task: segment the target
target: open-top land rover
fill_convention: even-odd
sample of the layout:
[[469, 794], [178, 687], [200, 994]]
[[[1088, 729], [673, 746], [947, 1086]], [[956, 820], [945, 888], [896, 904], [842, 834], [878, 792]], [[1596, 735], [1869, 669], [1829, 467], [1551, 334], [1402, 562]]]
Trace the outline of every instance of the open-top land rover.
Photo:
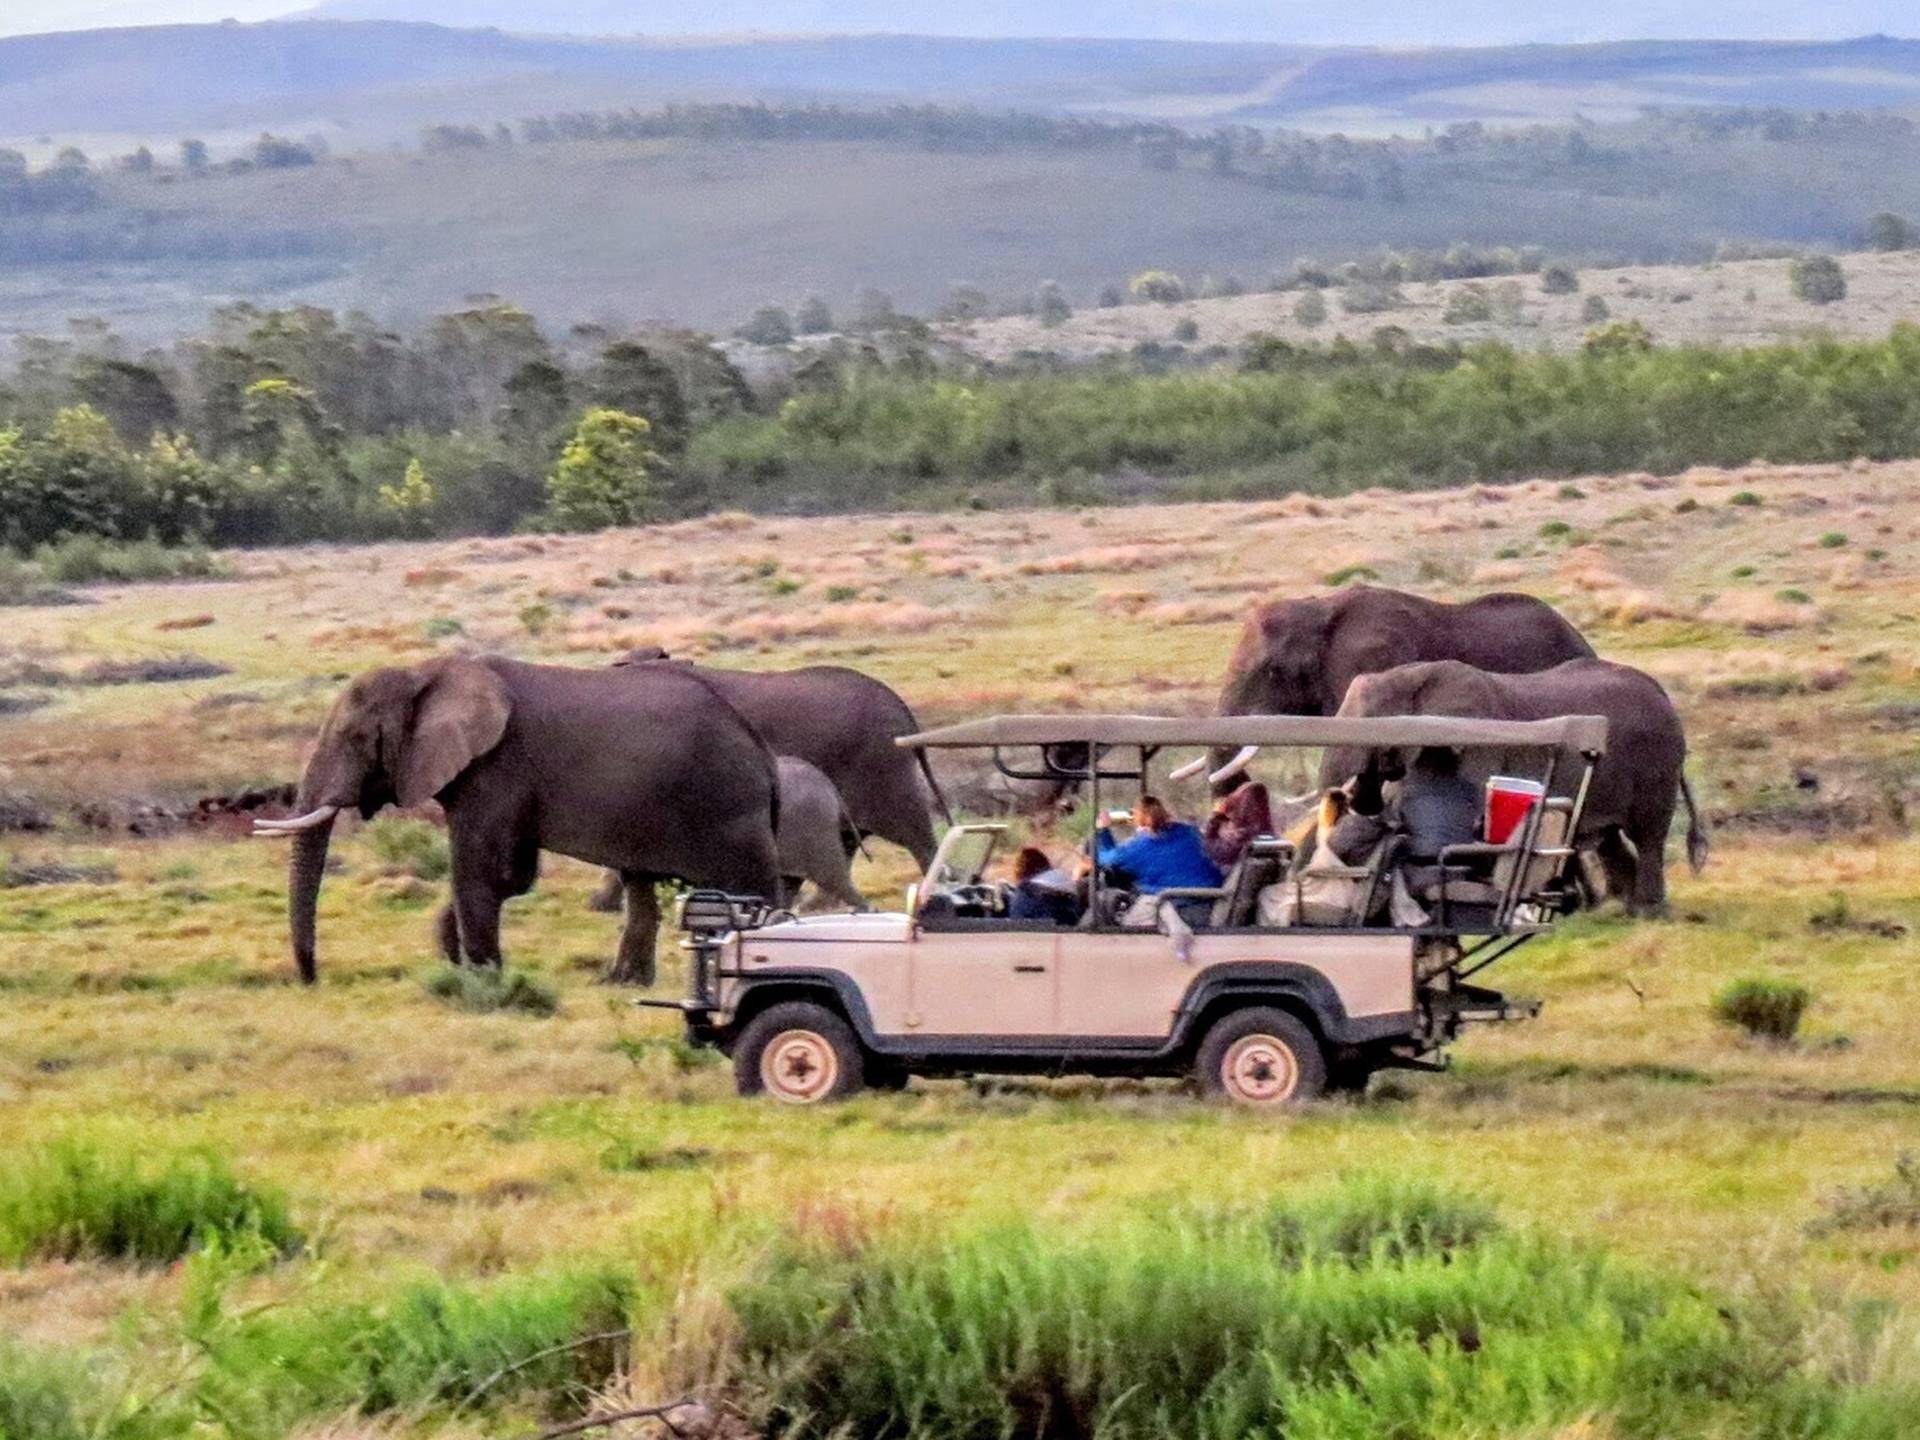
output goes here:
[[1544, 930], [1569, 907], [1571, 843], [1594, 769], [1605, 749], [1606, 721], [1592, 716], [1526, 723], [1439, 718], [1163, 717], [1081, 715], [996, 717], [902, 738], [905, 747], [987, 749], [1003, 774], [1019, 781], [1085, 788], [1095, 813], [1122, 788], [1137, 795], [1171, 751], [1202, 752], [1165, 776], [1182, 780], [1237, 752], [1213, 777], [1244, 767], [1260, 748], [1306, 748], [1383, 763], [1432, 746], [1461, 754], [1472, 773], [1537, 777], [1509, 832], [1448, 848], [1412, 894], [1391, 836], [1353, 866], [1306, 860], [1281, 836], [1257, 836], [1217, 887], [1162, 891], [1149, 930], [1118, 877], [1090, 853], [1077, 925], [1007, 918], [1010, 887], [993, 875], [1008, 830], [1001, 824], [957, 824], [900, 911], [799, 917], [735, 897], [696, 891], [681, 908], [691, 958], [689, 999], [662, 1003], [683, 1011], [691, 1040], [727, 1051], [741, 1092], [802, 1104], [905, 1083], [909, 1076], [980, 1072], [1192, 1075], [1203, 1091], [1248, 1104], [1286, 1107], [1333, 1089], [1359, 1089], [1378, 1068], [1437, 1068], [1464, 1023], [1526, 1016], [1538, 1009], [1471, 982], [1482, 969]]

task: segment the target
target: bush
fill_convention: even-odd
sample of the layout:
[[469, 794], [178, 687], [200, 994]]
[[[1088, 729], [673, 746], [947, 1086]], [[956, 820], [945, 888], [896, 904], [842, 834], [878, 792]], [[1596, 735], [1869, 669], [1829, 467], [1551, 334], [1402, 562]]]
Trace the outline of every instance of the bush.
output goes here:
[[736, 331], [737, 338], [756, 344], [768, 346], [779, 346], [791, 343], [796, 336], [793, 319], [783, 307], [768, 305], [757, 308], [750, 319]]
[[74, 535], [38, 548], [33, 562], [48, 579], [61, 584], [82, 585], [97, 583], [125, 584], [194, 579], [225, 578], [232, 572], [205, 549], [168, 547], [152, 540], [116, 542], [89, 535]]
[[1190, 343], [1196, 341], [1199, 337], [1199, 327], [1197, 321], [1191, 317], [1184, 317], [1174, 324], [1171, 337], [1176, 341], [1183, 343]]
[[1848, 289], [1845, 275], [1838, 262], [1830, 256], [1812, 256], [1792, 262], [1790, 269], [1790, 282], [1793, 293], [1803, 301], [1815, 305], [1835, 303], [1845, 298]]
[[559, 995], [551, 985], [522, 971], [505, 972], [489, 968], [449, 967], [438, 968], [423, 983], [427, 993], [457, 1009], [474, 1014], [513, 1012], [544, 1018], [554, 1016], [559, 1010]]
[[806, 1437], [846, 1434], [941, 1440], [1100, 1435], [1104, 1440], [1284, 1434], [1289, 1440], [1558, 1434], [1803, 1436], [1839, 1434], [1842, 1417], [1872, 1416], [1848, 1433], [1893, 1437], [1900, 1396], [1851, 1391], [1801, 1372], [1770, 1337], [1789, 1326], [1756, 1324], [1736, 1302], [1592, 1252], [1502, 1230], [1484, 1207], [1442, 1191], [1360, 1182], [1261, 1214], [1171, 1213], [1068, 1240], [1016, 1225], [950, 1244], [789, 1244], [733, 1295], [745, 1389], [761, 1433]]
[[1597, 294], [1587, 295], [1583, 303], [1581, 313], [1582, 323], [1592, 326], [1602, 325], [1610, 319], [1611, 311], [1604, 297]]
[[1329, 313], [1325, 298], [1318, 289], [1310, 288], [1302, 291], [1294, 304], [1292, 313], [1296, 322], [1309, 329], [1318, 327], [1328, 319]]
[[1449, 324], [1488, 323], [1493, 319], [1493, 303], [1481, 286], [1468, 284], [1452, 291], [1443, 312], [1443, 322]]
[[176, 1407], [126, 1405], [127, 1379], [112, 1368], [90, 1357], [28, 1347], [0, 1335], [0, 1436], [8, 1440], [165, 1440], [186, 1434], [191, 1418]]
[[253, 1186], [235, 1177], [224, 1158], [212, 1151], [190, 1151], [150, 1162], [127, 1150], [106, 1150], [77, 1141], [62, 1141], [17, 1158], [0, 1177], [0, 1264], [18, 1265], [30, 1260], [94, 1258], [163, 1265], [180, 1259], [205, 1242], [257, 1236], [280, 1254], [292, 1253], [302, 1242], [279, 1192]]
[[1826, 1203], [1826, 1213], [1806, 1226], [1809, 1235], [1822, 1236], [1856, 1230], [1902, 1228], [1920, 1231], [1920, 1160], [1908, 1152], [1898, 1157], [1891, 1180], [1838, 1190]]
[[424, 881], [439, 881], [451, 874], [450, 847], [445, 833], [429, 821], [387, 815], [366, 826], [365, 839], [387, 872], [410, 875]]
[[1730, 506], [1743, 507], [1757, 507], [1763, 503], [1762, 497], [1755, 492], [1748, 490], [1737, 491], [1730, 496], [1727, 502]]
[[1890, 212], [1880, 212], [1871, 217], [1865, 224], [1864, 238], [1868, 248], [1882, 252], [1897, 251], [1920, 247], [1920, 228], [1903, 216]]
[[1147, 302], [1160, 303], [1175, 303], [1187, 298], [1188, 292], [1186, 285], [1179, 276], [1167, 271], [1149, 270], [1135, 275], [1129, 282], [1129, 289], [1136, 299]]
[[1820, 548], [1842, 548], [1848, 544], [1848, 538], [1843, 532], [1826, 532], [1819, 539]]
[[1580, 288], [1577, 274], [1572, 267], [1562, 264], [1554, 264], [1544, 268], [1541, 273], [1541, 288], [1544, 293], [1558, 295], [1576, 293]]
[[1794, 1038], [1811, 1000], [1811, 990], [1798, 982], [1753, 978], [1734, 980], [1714, 997], [1712, 1007], [1716, 1019], [1722, 1023], [1740, 1029], [1750, 1036], [1785, 1044]]

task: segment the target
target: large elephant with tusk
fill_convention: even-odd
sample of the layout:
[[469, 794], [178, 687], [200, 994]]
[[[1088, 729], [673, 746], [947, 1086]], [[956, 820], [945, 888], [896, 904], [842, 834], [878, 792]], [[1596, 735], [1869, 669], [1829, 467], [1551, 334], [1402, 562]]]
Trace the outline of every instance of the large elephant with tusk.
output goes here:
[[665, 665], [640, 674], [528, 664], [505, 659], [460, 656], [369, 672], [352, 682], [327, 719], [299, 787], [297, 817], [258, 822], [261, 834], [291, 836], [290, 927], [294, 958], [303, 982], [316, 979], [315, 914], [333, 823], [346, 810], [369, 818], [387, 805], [414, 806], [435, 798], [446, 812], [453, 865], [453, 903], [440, 917], [441, 946], [449, 959], [499, 966], [502, 904], [532, 888], [543, 849], [609, 868], [621, 876], [631, 904], [621, 954], [645, 948], [634, 968], [651, 979], [657, 880], [671, 879], [779, 900], [780, 884], [775, 842], [779, 795], [774, 757], [750, 725], [696, 675]]
[[[1219, 714], [1331, 716], [1338, 711], [1356, 677], [1422, 661], [1458, 660], [1490, 673], [1523, 674], [1545, 670], [1569, 660], [1593, 658], [1594, 650], [1568, 620], [1542, 601], [1523, 594], [1495, 592], [1456, 605], [1382, 587], [1355, 585], [1331, 594], [1269, 602], [1253, 609], [1230, 661], [1219, 704]], [[1253, 751], [1217, 751], [1211, 758], [1213, 784], [1224, 787], [1253, 759]]]

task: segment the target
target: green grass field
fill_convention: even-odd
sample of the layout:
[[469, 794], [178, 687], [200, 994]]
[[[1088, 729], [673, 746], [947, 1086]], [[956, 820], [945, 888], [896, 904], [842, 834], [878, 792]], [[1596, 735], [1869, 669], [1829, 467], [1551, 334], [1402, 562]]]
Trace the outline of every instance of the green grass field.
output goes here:
[[[1069, 513], [698, 521], [650, 533], [238, 555], [234, 580], [94, 590], [83, 608], [12, 610], [5, 665], [43, 668], [0, 687], [49, 704], [0, 721], [3, 797], [44, 807], [59, 828], [0, 842], [0, 1258], [0, 1405], [0, 1419], [59, 1408], [47, 1395], [93, 1393], [73, 1425], [18, 1434], [300, 1436], [514, 1435], [606, 1405], [699, 1395], [786, 1424], [810, 1404], [859, 1428], [914, 1407], [899, 1434], [1000, 1434], [991, 1397], [1034, 1384], [1056, 1418], [1015, 1433], [1156, 1433], [1238, 1433], [1279, 1404], [1300, 1434], [1447, 1437], [1897, 1436], [1920, 1407], [1920, 1203], [1895, 1168], [1919, 1144], [1920, 846], [1905, 835], [1920, 657], [1912, 642], [1911, 465], [1621, 477], [1427, 495]], [[563, 860], [507, 915], [506, 950], [533, 1003], [500, 1011], [430, 982], [431, 853], [350, 833], [321, 899], [321, 986], [299, 989], [285, 954], [283, 853], [219, 823], [138, 839], [124, 827], [240, 781], [287, 777], [344, 674], [463, 642], [589, 665], [650, 637], [723, 664], [856, 663], [899, 683], [928, 718], [1058, 706], [1203, 710], [1248, 601], [1355, 566], [1439, 595], [1518, 585], [1563, 604], [1607, 652], [1651, 668], [1673, 687], [1693, 732], [1695, 781], [1721, 823], [1710, 869], [1677, 882], [1671, 921], [1586, 916], [1502, 966], [1504, 988], [1547, 1001], [1537, 1021], [1470, 1035], [1449, 1075], [1383, 1076], [1366, 1098], [1279, 1120], [1211, 1108], [1171, 1083], [953, 1080], [801, 1115], [733, 1098], [729, 1074], [594, 978], [611, 954], [614, 922], [585, 909], [594, 874]], [[176, 1264], [112, 1258], [93, 1213], [143, 1216], [136, 1174], [116, 1212], [80, 1198], [24, 1204], [9, 1181], [62, 1141], [158, 1166], [205, 1147], [244, 1184], [278, 1194], [305, 1247], [275, 1262], [228, 1197], [215, 1250]], [[1243, 1227], [1275, 1206], [1308, 1207], [1303, 1234], [1374, 1234], [1384, 1203], [1341, 1182], [1430, 1188], [1490, 1204], [1514, 1234], [1469, 1264], [1371, 1250], [1357, 1277], [1261, 1251]], [[1353, 1346], [1354, 1366], [1295, 1355], [1269, 1379], [1191, 1395], [1221, 1335], [1283, 1346], [1261, 1296], [1298, 1296], [1301, 1344]], [[1749, 1041], [1713, 1018], [1715, 993], [1739, 976], [1798, 980], [1814, 998], [1793, 1045]], [[47, 682], [96, 662], [188, 654], [229, 666], [226, 676], [151, 686]], [[1188, 1354], [1191, 1364], [1128, 1401], [1115, 1375]], [[859, 873], [877, 900], [910, 879], [897, 851]], [[821, 1349], [794, 1317], [840, 1315]], [[1157, 1334], [1132, 1361], [1100, 1337]], [[1429, 1304], [1476, 1322], [1398, 1320]], [[86, 1354], [92, 1381], [58, 1378]]]

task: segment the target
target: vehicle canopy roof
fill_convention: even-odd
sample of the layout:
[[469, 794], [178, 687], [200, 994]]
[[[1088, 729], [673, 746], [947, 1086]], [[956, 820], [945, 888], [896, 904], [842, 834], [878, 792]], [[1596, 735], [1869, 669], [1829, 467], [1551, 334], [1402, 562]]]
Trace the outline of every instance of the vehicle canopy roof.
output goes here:
[[1283, 716], [1180, 717], [1110, 714], [1000, 716], [965, 722], [897, 738], [896, 745], [913, 749], [1033, 746], [1082, 743], [1119, 746], [1294, 747], [1412, 748], [1430, 746], [1458, 749], [1568, 749], [1599, 756], [1606, 750], [1607, 720], [1599, 716], [1568, 716], [1530, 722], [1437, 716], [1327, 717]]

